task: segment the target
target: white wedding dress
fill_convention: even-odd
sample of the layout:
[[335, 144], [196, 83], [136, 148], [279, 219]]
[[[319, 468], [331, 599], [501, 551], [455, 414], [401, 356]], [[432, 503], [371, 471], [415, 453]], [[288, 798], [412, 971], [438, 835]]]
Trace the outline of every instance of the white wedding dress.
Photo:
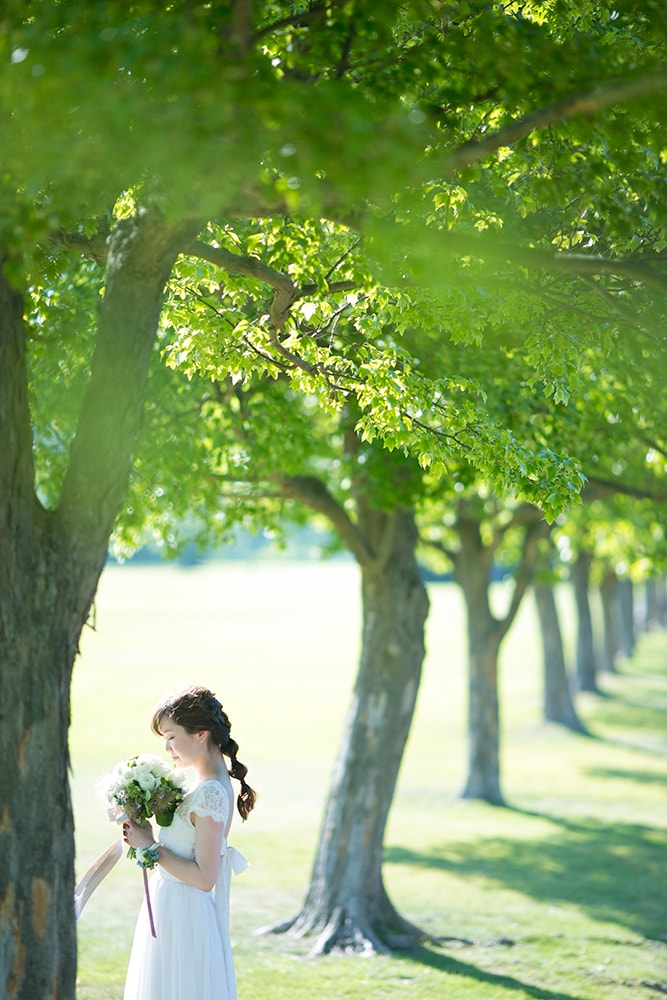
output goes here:
[[216, 779], [207, 779], [188, 792], [176, 812], [171, 826], [160, 829], [160, 839], [165, 847], [184, 857], [194, 858], [195, 830], [190, 818], [192, 813], [225, 823], [218, 876], [215, 889], [207, 893], [172, 876], [158, 866], [148, 882], [156, 935], [152, 937], [146, 900], [142, 905], [137, 921], [124, 992], [124, 1000], [236, 1000], [236, 988], [232, 957], [229, 924], [229, 898], [231, 874], [243, 871], [248, 864], [239, 852], [226, 844], [233, 813], [233, 796], [230, 782], [228, 788]]

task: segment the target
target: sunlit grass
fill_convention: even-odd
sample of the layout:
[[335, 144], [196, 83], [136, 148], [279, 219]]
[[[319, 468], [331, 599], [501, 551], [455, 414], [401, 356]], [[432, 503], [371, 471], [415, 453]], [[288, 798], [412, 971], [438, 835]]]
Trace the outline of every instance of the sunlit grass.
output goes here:
[[[194, 569], [113, 567], [102, 578], [95, 631], [87, 630], [74, 680], [72, 742], [78, 867], [82, 872], [116, 835], [95, 798], [94, 781], [126, 753], [161, 748], [146, 726], [152, 704], [164, 690], [194, 680], [212, 685], [227, 707], [260, 803], [246, 825], [237, 822], [232, 839], [253, 864], [233, 885], [233, 934], [240, 1000], [409, 997], [455, 1000], [651, 1000], [667, 987], [667, 952], [664, 901], [664, 860], [667, 843], [667, 633], [644, 635], [635, 658], [617, 675], [603, 676], [604, 697], [582, 697], [578, 705], [593, 735], [578, 736], [541, 722], [540, 656], [532, 605], [528, 600], [501, 656], [502, 784], [510, 807], [502, 809], [457, 799], [466, 773], [464, 613], [458, 592], [450, 585], [433, 585], [424, 680], [387, 832], [385, 880], [398, 909], [437, 939], [408, 955], [360, 960], [346, 955], [307, 961], [310, 942], [254, 933], [256, 928], [292, 915], [300, 905], [308, 882], [324, 798], [356, 668], [360, 628], [358, 574], [352, 564], [231, 564]], [[80, 922], [79, 1000], [120, 1000], [134, 922], [143, 889], [136, 867], [122, 860], [89, 903]]]

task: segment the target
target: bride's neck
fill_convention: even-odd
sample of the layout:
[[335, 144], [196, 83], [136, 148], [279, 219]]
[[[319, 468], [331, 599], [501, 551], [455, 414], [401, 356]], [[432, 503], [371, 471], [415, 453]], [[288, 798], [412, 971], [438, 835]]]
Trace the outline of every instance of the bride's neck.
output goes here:
[[195, 771], [199, 780], [215, 779], [219, 781], [226, 772], [226, 769], [223, 758], [217, 747], [211, 747], [202, 757], [195, 767]]

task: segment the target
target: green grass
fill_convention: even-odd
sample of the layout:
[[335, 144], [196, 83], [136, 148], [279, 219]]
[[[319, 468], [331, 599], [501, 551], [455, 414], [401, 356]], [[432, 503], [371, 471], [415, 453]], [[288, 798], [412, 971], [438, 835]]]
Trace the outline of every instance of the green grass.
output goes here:
[[[260, 802], [247, 824], [237, 823], [232, 839], [253, 864], [233, 885], [233, 939], [240, 1000], [368, 1000], [408, 996], [417, 1000], [655, 1000], [667, 990], [667, 915], [665, 907], [667, 828], [667, 632], [644, 635], [632, 662], [621, 663], [621, 673], [603, 677], [604, 697], [583, 696], [577, 704], [593, 735], [578, 736], [541, 722], [540, 654], [532, 603], [528, 599], [502, 653], [501, 674], [503, 788], [510, 806], [502, 809], [458, 799], [466, 764], [464, 613], [458, 593], [451, 585], [433, 585], [423, 686], [387, 830], [385, 880], [398, 909], [439, 941], [394, 958], [335, 956], [310, 961], [309, 942], [253, 932], [298, 910], [308, 883], [324, 798], [356, 668], [360, 628], [358, 571], [348, 563], [297, 565], [273, 562], [253, 565], [225, 564], [194, 569], [133, 567], [107, 569], [100, 585], [95, 630], [86, 629], [74, 678], [72, 744], [78, 869], [82, 873], [115, 835], [95, 797], [95, 780], [127, 753], [162, 749], [146, 726], [152, 705], [165, 690], [193, 681], [209, 683], [227, 706]], [[136, 867], [122, 860], [88, 905], [80, 921], [79, 1000], [119, 1000], [142, 886]], [[561, 595], [565, 613], [571, 603], [566, 592]]]

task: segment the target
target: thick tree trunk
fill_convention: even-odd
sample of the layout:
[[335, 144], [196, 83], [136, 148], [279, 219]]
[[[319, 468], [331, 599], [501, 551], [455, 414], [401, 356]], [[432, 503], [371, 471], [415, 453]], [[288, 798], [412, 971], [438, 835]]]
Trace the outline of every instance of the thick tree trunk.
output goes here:
[[0, 997], [10, 998], [74, 997], [76, 949], [72, 911], [73, 859], [72, 817], [67, 780], [67, 742], [70, 672], [76, 646], [68, 637], [68, 615], [58, 592], [58, 568], [46, 515], [34, 498], [22, 300], [0, 273], [0, 526], [0, 750], [2, 765], [0, 808]]
[[557, 723], [577, 732], [585, 732], [585, 728], [578, 716], [572, 696], [566, 669], [562, 638], [553, 585], [549, 583], [535, 583], [534, 588], [534, 595], [540, 626], [543, 656], [544, 678], [544, 700], [543, 711], [545, 720]]
[[382, 853], [385, 828], [418, 691], [424, 653], [424, 627], [429, 604], [415, 558], [416, 530], [412, 513], [405, 511], [388, 515], [374, 512], [374, 531], [361, 521], [367, 537], [384, 535], [374, 550], [385, 550], [381, 560], [362, 561], [363, 631], [360, 665], [330, 788], [308, 893], [301, 911], [293, 919], [268, 929], [274, 932], [288, 931], [295, 936], [317, 934], [313, 954], [332, 951], [379, 952], [412, 946], [422, 933], [398, 915], [385, 890], [382, 877]]
[[617, 589], [618, 599], [619, 652], [626, 658], [631, 658], [633, 654], [636, 640], [635, 629], [634, 589], [632, 580], [626, 577], [619, 580]]
[[589, 600], [589, 576], [592, 556], [584, 551], [579, 554], [572, 567], [572, 582], [574, 591], [577, 619], [576, 668], [577, 681], [579, 690], [598, 693], [597, 678], [597, 667], [595, 655], [592, 619]]
[[616, 658], [618, 651], [618, 597], [617, 590], [618, 580], [613, 570], [606, 569], [600, 587], [600, 595], [602, 608], [603, 628], [603, 644], [602, 669], [612, 673], [617, 671]]
[[73, 822], [68, 783], [68, 736], [71, 674], [81, 631], [88, 615], [106, 555], [108, 540], [127, 485], [133, 441], [138, 428], [150, 356], [159, 318], [164, 283], [177, 252], [181, 235], [148, 218], [125, 223], [111, 243], [105, 298], [101, 305], [97, 341], [88, 393], [83, 404], [58, 509], [46, 512], [35, 496], [21, 299], [0, 275], [0, 714], [0, 751], [3, 763], [0, 808], [0, 996], [4, 1000], [74, 1000], [76, 975], [76, 945], [73, 900], [74, 878]]
[[[65, 577], [69, 563], [64, 555], [59, 559], [56, 539], [48, 555], [23, 541], [16, 549], [21, 565], [15, 565], [5, 579], [16, 596], [13, 600], [3, 591], [0, 616], [0, 703], [3, 707], [0, 743], [4, 771], [0, 825], [0, 997], [23, 1000], [46, 997], [73, 998], [76, 969], [76, 945], [72, 903], [74, 880], [73, 822], [68, 783], [68, 738], [71, 674], [79, 637], [98, 578], [94, 575], [86, 582], [73, 566], [70, 581], [77, 579], [76, 594], [69, 590]], [[19, 602], [18, 595], [27, 591], [28, 578], [35, 597]], [[87, 593], [90, 600], [73, 615], [73, 605]]]

